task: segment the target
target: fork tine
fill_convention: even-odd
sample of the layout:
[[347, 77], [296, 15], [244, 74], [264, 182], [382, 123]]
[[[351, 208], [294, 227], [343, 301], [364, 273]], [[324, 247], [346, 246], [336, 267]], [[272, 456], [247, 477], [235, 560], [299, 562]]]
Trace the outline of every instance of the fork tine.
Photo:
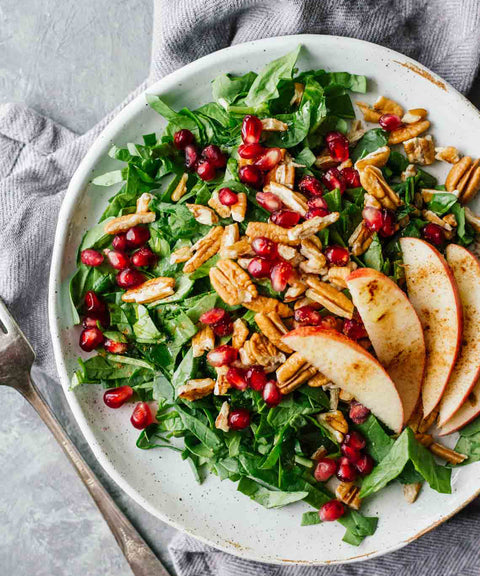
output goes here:
[[3, 345], [12, 346], [17, 346], [17, 349], [22, 350], [24, 359], [31, 365], [35, 358], [35, 352], [27, 338], [25, 336], [5, 304], [0, 297], [0, 323], [3, 324], [7, 331], [6, 335], [0, 331], [0, 341], [3, 341]]
[[15, 328], [19, 330], [18, 326], [14, 320], [8, 309], [2, 299], [0, 297], [0, 322], [5, 328], [8, 333], [15, 331]]

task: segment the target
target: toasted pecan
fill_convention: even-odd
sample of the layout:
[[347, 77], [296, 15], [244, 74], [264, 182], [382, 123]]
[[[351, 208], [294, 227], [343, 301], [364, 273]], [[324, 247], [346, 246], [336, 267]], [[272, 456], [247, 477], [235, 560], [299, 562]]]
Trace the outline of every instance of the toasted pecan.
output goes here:
[[221, 241], [224, 231], [223, 227], [218, 226], [210, 229], [207, 235], [202, 238], [193, 245], [191, 249], [193, 255], [185, 264], [182, 271], [187, 274], [191, 273], [216, 254], [219, 250], [221, 245]]
[[215, 384], [214, 380], [210, 378], [203, 379], [193, 379], [189, 380], [184, 384], [178, 388], [178, 396], [183, 399], [190, 401], [194, 401], [207, 396], [213, 392]]
[[174, 293], [175, 279], [168, 277], [158, 277], [149, 280], [132, 289], [128, 290], [122, 294], [122, 301], [130, 303], [144, 304], [154, 302], [166, 298]]

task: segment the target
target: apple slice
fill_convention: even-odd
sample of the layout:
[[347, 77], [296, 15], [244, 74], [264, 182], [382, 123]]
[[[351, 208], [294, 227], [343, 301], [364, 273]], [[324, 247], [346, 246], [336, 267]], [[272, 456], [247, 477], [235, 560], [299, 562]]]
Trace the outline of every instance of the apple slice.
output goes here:
[[453, 275], [444, 258], [433, 246], [422, 240], [415, 238], [401, 238], [400, 243], [403, 255], [408, 295], [411, 302], [419, 317], [424, 332], [427, 355], [426, 367], [422, 388], [422, 397], [424, 417], [428, 416], [439, 403], [456, 361], [460, 348], [462, 333], [462, 309], [459, 294]]
[[480, 379], [474, 386], [461, 406], [449, 420], [440, 428], [440, 436], [444, 436], [452, 433], [462, 428], [476, 418], [480, 413]]
[[395, 385], [385, 370], [377, 360], [362, 347], [350, 339], [334, 330], [327, 330], [317, 327], [300, 327], [284, 335], [282, 339], [289, 347], [298, 352], [309, 362], [318, 369], [331, 381], [354, 396], [358, 401], [371, 410], [374, 415], [396, 432], [400, 432], [404, 420], [402, 403]]
[[480, 263], [470, 251], [458, 245], [450, 244], [446, 250], [446, 258], [455, 278], [458, 287], [463, 308], [463, 331], [462, 344], [459, 355], [441, 400], [439, 412], [439, 427], [443, 426], [456, 412], [462, 405], [472, 390], [480, 375]]
[[347, 285], [355, 305], [362, 319], [378, 359], [395, 384], [403, 404], [405, 422], [409, 419], [419, 399], [426, 360], [426, 352], [423, 331], [419, 318], [404, 292], [387, 276], [371, 268], [358, 268], [347, 279]]

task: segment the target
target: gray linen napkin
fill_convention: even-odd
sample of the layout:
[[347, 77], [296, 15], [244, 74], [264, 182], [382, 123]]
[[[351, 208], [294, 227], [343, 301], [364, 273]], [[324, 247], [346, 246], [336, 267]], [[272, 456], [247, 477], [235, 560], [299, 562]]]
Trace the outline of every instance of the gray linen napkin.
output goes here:
[[[195, 59], [229, 45], [264, 37], [298, 33], [314, 33], [356, 37], [388, 46], [415, 58], [439, 73], [463, 93], [468, 91], [477, 73], [480, 50], [480, 11], [477, 0], [364, 0], [360, 2], [344, 0], [200, 0], [157, 0], [156, 6], [150, 79], [136, 93], [152, 82]], [[47, 290], [49, 265], [58, 210], [71, 176], [94, 139], [118, 109], [85, 134], [79, 136], [21, 105], [0, 105], [0, 295], [7, 303], [33, 344], [38, 356], [38, 369], [55, 376], [47, 319]], [[341, 567], [280, 567], [247, 562], [217, 551], [181, 534], [176, 537], [170, 548], [177, 569], [182, 576], [250, 575], [293, 576], [337, 574], [363, 575], [370, 574], [405, 576], [409, 574], [442, 574], [467, 576], [480, 573], [480, 505], [477, 501], [445, 525], [406, 548], [377, 560]]]

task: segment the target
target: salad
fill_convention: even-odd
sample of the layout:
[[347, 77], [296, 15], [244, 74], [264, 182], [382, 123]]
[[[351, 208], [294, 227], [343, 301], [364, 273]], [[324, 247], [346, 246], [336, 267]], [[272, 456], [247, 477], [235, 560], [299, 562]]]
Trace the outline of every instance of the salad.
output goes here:
[[[475, 327], [480, 318], [480, 264], [467, 248], [480, 230], [480, 220], [466, 205], [480, 189], [480, 163], [451, 146], [438, 147], [430, 134], [426, 108], [405, 109], [390, 97], [382, 96], [373, 104], [354, 102], [364, 118], [357, 119], [351, 93], [367, 93], [367, 78], [351, 73], [296, 69], [300, 47], [256, 72], [220, 75], [212, 83], [213, 100], [197, 109], [174, 110], [162, 97], [147, 93], [147, 103], [168, 122], [162, 134], [144, 134], [143, 142], [111, 147], [109, 154], [123, 165], [92, 180], [96, 186], [117, 186], [98, 224], [86, 233], [78, 250], [78, 267], [69, 284], [75, 322], [82, 325], [79, 347], [90, 354], [81, 357], [71, 385], [100, 384], [105, 388], [104, 403], [112, 409], [131, 403], [131, 424], [141, 431], [136, 445], [141, 449], [163, 448], [178, 451], [200, 483], [209, 472], [236, 483], [237, 490], [266, 508], [279, 508], [302, 500], [312, 508], [301, 516], [302, 526], [337, 520], [346, 528], [344, 541], [355, 546], [375, 532], [379, 518], [362, 515], [362, 503], [393, 481], [401, 482], [406, 500], [413, 503], [425, 483], [440, 493], [451, 493], [451, 467], [480, 460], [480, 391], [476, 382], [480, 369], [480, 338]], [[425, 169], [436, 161], [451, 165], [443, 185]], [[461, 430], [454, 450], [430, 434], [436, 420], [440, 436]]]

